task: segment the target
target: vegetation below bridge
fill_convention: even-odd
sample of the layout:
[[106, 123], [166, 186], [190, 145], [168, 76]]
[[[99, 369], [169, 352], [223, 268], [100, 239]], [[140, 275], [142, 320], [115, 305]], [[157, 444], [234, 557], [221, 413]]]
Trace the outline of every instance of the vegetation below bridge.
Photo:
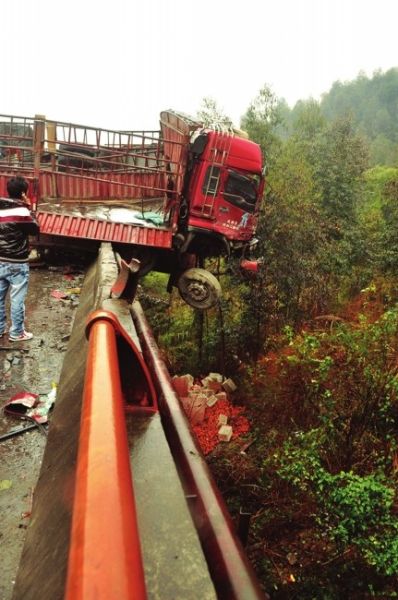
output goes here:
[[[342, 106], [344, 93], [379, 89], [379, 102], [398, 103], [397, 70], [370, 79], [336, 85], [320, 104], [312, 100], [300, 102], [290, 114], [283, 113], [283, 104], [266, 85], [248, 109], [240, 124], [263, 148], [268, 162], [268, 183], [260, 222], [257, 254], [264, 260], [257, 279], [243, 281], [234, 262], [207, 264], [222, 281], [224, 295], [220, 305], [204, 314], [189, 308], [175, 296], [166, 299], [158, 294], [160, 274], [149, 274], [142, 283], [141, 299], [172, 373], [190, 373], [198, 378], [214, 370], [237, 381], [236, 406], [245, 406], [251, 429], [244, 436], [217, 447], [206, 456], [235, 520], [242, 510], [252, 515], [247, 549], [265, 589], [276, 599], [396, 598], [398, 586], [398, 514], [397, 491], [398, 453], [397, 443], [398, 421], [398, 154], [376, 154], [374, 137], [363, 127], [363, 118], [375, 127], [382, 121], [380, 108], [364, 117], [331, 109], [332, 101]], [[391, 143], [395, 153], [398, 140], [393, 128], [387, 128]]]

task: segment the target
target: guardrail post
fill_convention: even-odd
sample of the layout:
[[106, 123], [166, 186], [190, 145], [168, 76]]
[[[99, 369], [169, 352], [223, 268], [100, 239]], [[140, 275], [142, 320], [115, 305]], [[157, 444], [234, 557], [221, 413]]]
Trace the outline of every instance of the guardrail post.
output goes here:
[[83, 400], [70, 547], [65, 600], [145, 600], [146, 592], [133, 489], [123, 399], [120, 380], [115, 329], [111, 321], [100, 316], [90, 323], [89, 344]]

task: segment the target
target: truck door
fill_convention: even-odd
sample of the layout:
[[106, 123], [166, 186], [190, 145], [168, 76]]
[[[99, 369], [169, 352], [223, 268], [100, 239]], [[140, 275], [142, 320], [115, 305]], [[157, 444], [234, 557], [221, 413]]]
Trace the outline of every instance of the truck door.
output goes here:
[[256, 209], [259, 191], [260, 178], [254, 174], [242, 173], [235, 170], [217, 166], [209, 165], [205, 173], [200, 191], [196, 198], [197, 203], [201, 199], [200, 209], [203, 216], [212, 219], [214, 228], [228, 236], [234, 232], [233, 237], [252, 232], [254, 225], [254, 214]]

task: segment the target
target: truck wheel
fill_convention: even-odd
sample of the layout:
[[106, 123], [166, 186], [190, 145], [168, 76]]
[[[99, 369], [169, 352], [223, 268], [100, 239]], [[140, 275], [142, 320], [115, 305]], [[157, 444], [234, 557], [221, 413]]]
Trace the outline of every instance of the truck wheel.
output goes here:
[[198, 309], [206, 310], [216, 305], [221, 297], [221, 287], [217, 278], [208, 271], [200, 268], [191, 268], [182, 273], [177, 283], [178, 290], [184, 301], [191, 306]]

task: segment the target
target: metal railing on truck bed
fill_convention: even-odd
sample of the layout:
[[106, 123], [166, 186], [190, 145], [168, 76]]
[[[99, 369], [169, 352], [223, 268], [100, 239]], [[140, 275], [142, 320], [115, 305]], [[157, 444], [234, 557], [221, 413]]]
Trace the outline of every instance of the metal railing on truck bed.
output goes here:
[[[32, 118], [0, 114], [0, 196], [7, 196], [6, 184], [9, 177], [23, 175], [29, 182], [29, 195], [44, 235], [135, 244], [167, 248], [171, 246], [172, 231], [178, 216], [178, 205], [183, 183], [187, 146], [186, 136], [182, 135], [163, 141], [161, 131], [116, 131], [50, 120], [39, 114]], [[111, 209], [125, 208], [129, 213], [116, 213]]]
[[165, 156], [160, 131], [117, 131], [49, 120], [39, 115], [33, 118], [0, 114], [0, 194], [5, 195], [5, 179], [17, 173], [25, 176], [31, 182], [31, 191], [38, 204], [43, 200], [54, 199], [58, 201], [134, 201], [157, 197], [170, 202], [181, 192], [184, 163], [184, 144], [180, 141], [167, 142], [172, 146], [172, 156]]

